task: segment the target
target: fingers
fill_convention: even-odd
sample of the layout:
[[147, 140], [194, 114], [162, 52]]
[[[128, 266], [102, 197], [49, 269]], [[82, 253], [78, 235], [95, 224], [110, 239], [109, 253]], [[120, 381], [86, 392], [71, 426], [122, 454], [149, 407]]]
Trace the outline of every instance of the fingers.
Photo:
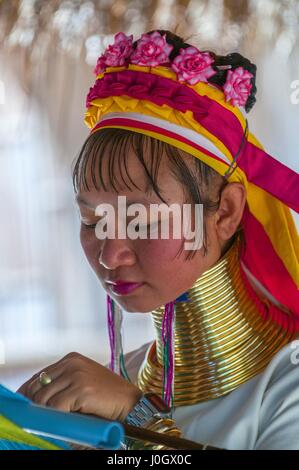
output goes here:
[[[69, 412], [73, 411], [74, 407], [75, 398], [70, 386], [66, 386], [68, 387], [60, 389], [57, 393], [56, 393], [47, 399], [46, 406], [47, 406], [60, 410], [60, 411]], [[62, 382], [58, 385], [62, 387]]]
[[44, 368], [35, 374], [18, 389], [17, 392], [26, 396], [28, 396], [28, 388], [30, 388], [32, 382], [36, 381], [39, 377], [42, 371], [46, 372], [50, 375], [55, 368], [65, 366], [70, 360], [74, 360], [74, 358], [81, 357], [83, 357], [81, 355], [75, 352], [71, 352], [55, 363]]
[[64, 372], [65, 368], [65, 364], [63, 360], [62, 360], [54, 364], [44, 368], [35, 374], [17, 390], [17, 392], [31, 398], [33, 393], [36, 393], [38, 389], [42, 387], [42, 384], [40, 384], [39, 379], [41, 373], [46, 372], [50, 376], [52, 380], [58, 377]]
[[[71, 411], [76, 407], [80, 408], [82, 400], [82, 386], [75, 390], [74, 383], [75, 378], [75, 384], [82, 383], [84, 384], [88, 359], [77, 353], [69, 353], [56, 363], [44, 368], [35, 374], [17, 390], [24, 395], [36, 403], [43, 406], [50, 406], [65, 411]], [[51, 382], [47, 384], [40, 383], [40, 376], [41, 372], [44, 372], [51, 378]]]
[[35, 378], [39, 376], [39, 373], [37, 373], [35, 374], [17, 390], [17, 393], [19, 393], [26, 396], [27, 388], [31, 381], [35, 380]]
[[[69, 377], [62, 375], [49, 384], [41, 387], [33, 394], [32, 399], [37, 404], [44, 406], [49, 406], [56, 407], [52, 401], [58, 395], [62, 392], [68, 389], [70, 385], [70, 381]], [[55, 404], [55, 399], [54, 402]]]
[[40, 382], [40, 374], [28, 383], [26, 391], [26, 396], [34, 401], [36, 393], [41, 390], [45, 390], [49, 388], [52, 384], [56, 382], [59, 377], [63, 375], [64, 370], [62, 366], [50, 366], [46, 368], [41, 372], [45, 372], [51, 379], [51, 383], [44, 385]]

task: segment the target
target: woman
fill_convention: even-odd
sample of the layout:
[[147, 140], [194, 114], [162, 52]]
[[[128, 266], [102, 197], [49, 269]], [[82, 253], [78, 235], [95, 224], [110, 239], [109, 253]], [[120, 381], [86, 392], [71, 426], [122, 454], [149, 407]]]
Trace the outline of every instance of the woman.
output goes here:
[[[237, 53], [221, 57], [209, 51], [200, 51], [169, 31], [160, 30], [147, 33], [133, 43], [133, 37], [118, 33], [114, 41], [99, 58], [95, 71], [97, 78], [87, 97], [86, 123], [92, 130], [81, 151], [74, 167], [74, 185], [81, 216], [81, 243], [87, 259], [107, 293], [107, 308], [111, 350], [110, 369], [74, 352], [45, 369], [46, 382], [37, 373], [18, 390], [38, 403], [64, 410], [95, 414], [105, 418], [120, 420], [173, 436], [181, 436], [208, 445], [230, 449], [299, 449], [299, 370], [296, 366], [296, 339], [299, 328], [299, 302], [298, 237], [289, 209], [299, 210], [298, 175], [267, 154], [249, 130], [245, 115], [255, 103], [255, 65]], [[121, 343], [122, 308], [128, 312], [151, 312], [156, 330], [156, 340], [123, 357]], [[168, 238], [144, 236], [163, 224], [163, 217], [159, 215], [148, 224], [149, 207], [162, 202], [167, 206], [191, 204], [191, 224], [195, 234], [203, 232], [202, 243], [185, 246], [187, 232], [175, 239], [173, 231], [184, 226], [171, 214], [166, 220], [171, 223]], [[119, 196], [124, 196], [128, 208], [125, 217], [131, 237], [112, 236], [115, 219], [109, 208], [117, 208], [116, 215], [120, 213]], [[137, 441], [127, 441], [128, 448], [168, 448]], [[136, 224], [129, 208], [134, 203], [143, 208]], [[202, 219], [197, 217], [196, 208], [203, 208]], [[136, 230], [140, 238], [131, 236]], [[142, 420], [136, 413], [141, 410]]]

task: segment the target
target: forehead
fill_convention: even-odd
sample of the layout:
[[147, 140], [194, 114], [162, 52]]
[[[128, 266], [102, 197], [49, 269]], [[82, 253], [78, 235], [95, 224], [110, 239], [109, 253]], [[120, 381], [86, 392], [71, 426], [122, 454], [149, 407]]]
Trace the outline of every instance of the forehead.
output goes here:
[[[155, 190], [149, 174], [153, 178], [163, 198], [169, 199], [171, 194], [175, 200], [182, 191], [181, 185], [177, 180], [170, 172], [168, 157], [161, 144], [158, 148], [160, 151], [159, 155], [152, 152], [157, 152], [157, 148], [153, 149], [151, 145], [145, 140], [142, 148], [133, 148], [131, 140], [125, 145], [118, 145], [113, 142], [109, 142], [109, 145], [103, 146], [103, 150], [97, 146], [93, 146], [85, 156], [82, 167], [80, 171], [81, 175], [80, 180], [84, 180], [85, 185], [79, 182], [78, 189], [78, 195], [88, 192], [94, 195], [105, 194], [105, 197], [110, 194], [118, 195], [123, 194], [141, 197], [142, 196], [154, 196], [155, 202], [162, 202]], [[141, 163], [140, 156], [145, 164]]]
[[[131, 187], [133, 188], [137, 186], [143, 191], [147, 190], [148, 183], [146, 173], [133, 148], [132, 142], [128, 140], [122, 145], [116, 141], [111, 140], [100, 146], [96, 145], [92, 146], [84, 156], [85, 164], [84, 174], [86, 182], [88, 186], [113, 192], [113, 188], [117, 192], [126, 190]], [[143, 159], [147, 162], [149, 159], [149, 153], [145, 146], [143, 146], [142, 153]]]

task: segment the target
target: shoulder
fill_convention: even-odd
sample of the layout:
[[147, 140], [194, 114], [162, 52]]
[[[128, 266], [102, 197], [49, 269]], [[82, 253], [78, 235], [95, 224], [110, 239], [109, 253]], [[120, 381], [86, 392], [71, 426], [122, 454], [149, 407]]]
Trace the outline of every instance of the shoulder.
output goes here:
[[265, 382], [266, 386], [266, 391], [271, 391], [285, 388], [290, 382], [299, 381], [299, 339], [295, 339], [280, 349], [275, 355], [261, 375], [261, 380]]
[[260, 383], [263, 393], [260, 405], [258, 438], [255, 447], [257, 449], [299, 449], [299, 339], [296, 339], [282, 348], [274, 357], [260, 376]]

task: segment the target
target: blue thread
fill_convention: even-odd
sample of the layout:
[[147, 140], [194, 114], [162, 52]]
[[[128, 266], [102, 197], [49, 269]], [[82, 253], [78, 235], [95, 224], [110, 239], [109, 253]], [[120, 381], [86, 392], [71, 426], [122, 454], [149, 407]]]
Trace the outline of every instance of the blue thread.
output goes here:
[[176, 299], [175, 298], [175, 302], [191, 301], [190, 300], [189, 295], [187, 290], [186, 292], [181, 295]]

